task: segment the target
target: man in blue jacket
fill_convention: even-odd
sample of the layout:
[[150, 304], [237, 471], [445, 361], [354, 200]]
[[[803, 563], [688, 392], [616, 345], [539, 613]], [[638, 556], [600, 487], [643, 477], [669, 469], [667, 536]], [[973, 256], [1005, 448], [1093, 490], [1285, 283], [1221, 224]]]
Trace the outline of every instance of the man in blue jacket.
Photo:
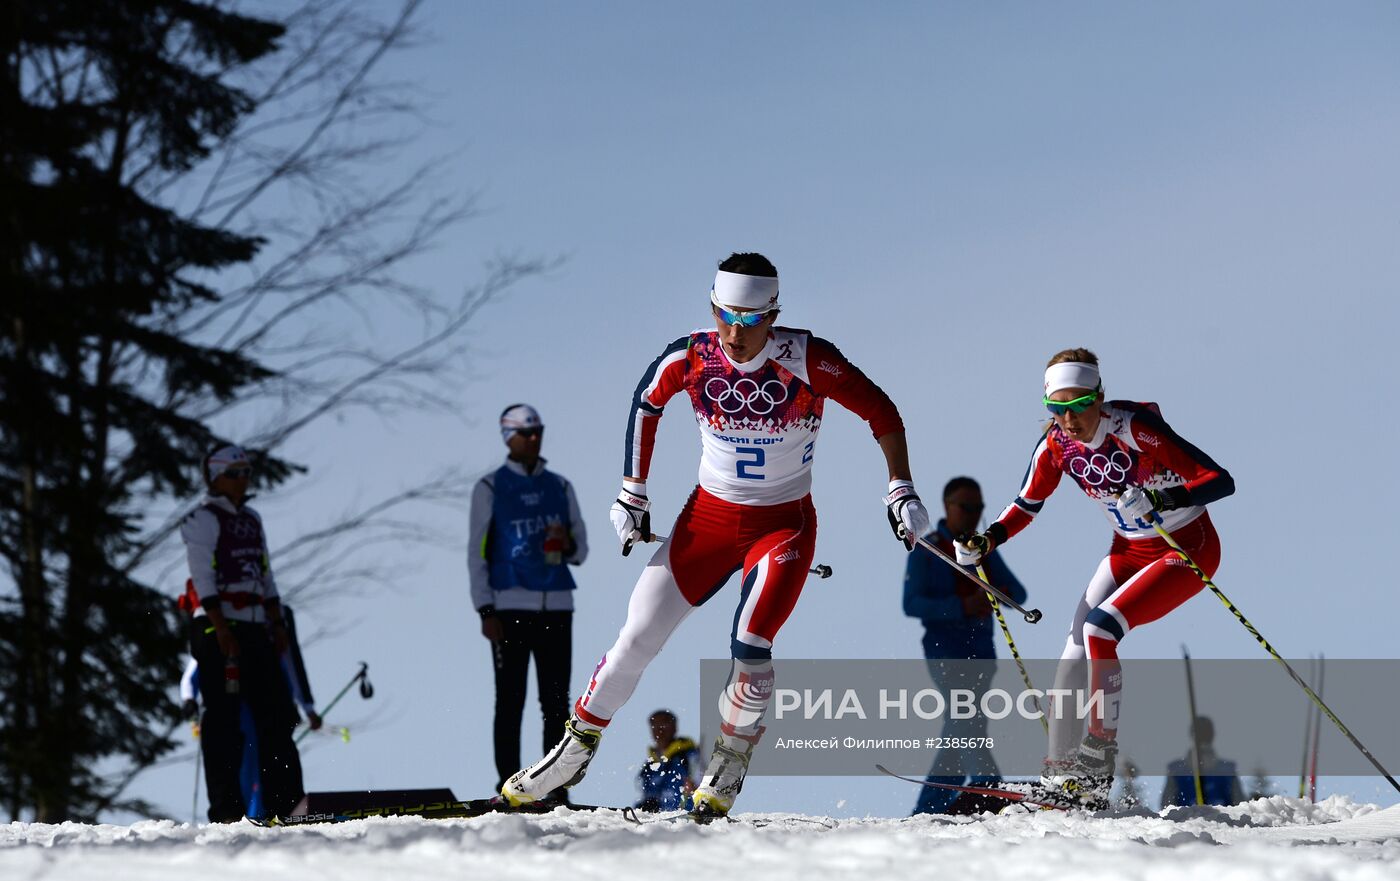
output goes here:
[[562, 737], [570, 709], [571, 640], [574, 580], [567, 566], [579, 566], [587, 556], [586, 533], [572, 485], [565, 478], [548, 470], [540, 454], [544, 427], [536, 410], [527, 404], [513, 404], [503, 411], [499, 425], [509, 454], [503, 465], [477, 482], [471, 501], [468, 563], [473, 604], [481, 618], [481, 634], [492, 643], [496, 693], [494, 727], [494, 748], [498, 777], [496, 789], [521, 766], [520, 730], [526, 695], [529, 661], [534, 656], [539, 699], [543, 718], [543, 745], [546, 752]]
[[[973, 689], [980, 695], [988, 688], [995, 669], [994, 620], [987, 594], [928, 551], [917, 545], [908, 556], [903, 595], [903, 613], [924, 622], [923, 650], [935, 683], [945, 693], [951, 689]], [[971, 477], [957, 477], [948, 482], [943, 493], [945, 516], [928, 539], [952, 556], [954, 539], [975, 532], [984, 507], [980, 486]], [[929, 781], [958, 785], [987, 785], [999, 781], [999, 772], [989, 749], [941, 749], [937, 752], [928, 777]], [[992, 583], [1019, 603], [1026, 602], [1026, 591], [995, 551], [984, 558], [983, 566]], [[913, 813], [946, 813], [961, 794], [956, 791], [924, 786]], [[968, 720], [945, 719], [942, 738], [986, 738], [986, 718], [979, 714]]]
[[[1216, 805], [1231, 805], [1241, 803], [1244, 798], [1238, 775], [1236, 763], [1216, 756], [1213, 743], [1215, 732], [1213, 722], [1209, 717], [1197, 716], [1192, 731], [1194, 748], [1198, 753], [1202, 790], [1203, 804]], [[1195, 776], [1196, 765], [1189, 750], [1184, 758], [1172, 761], [1169, 765], [1161, 803], [1162, 808], [1196, 804]]]

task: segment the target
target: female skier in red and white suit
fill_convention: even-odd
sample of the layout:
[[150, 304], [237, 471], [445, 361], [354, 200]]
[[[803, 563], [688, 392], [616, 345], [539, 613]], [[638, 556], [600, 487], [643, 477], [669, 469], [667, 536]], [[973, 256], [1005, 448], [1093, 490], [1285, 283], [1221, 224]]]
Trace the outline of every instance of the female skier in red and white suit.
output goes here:
[[923, 535], [931, 529], [927, 513], [912, 486], [902, 421], [891, 400], [832, 345], [807, 331], [775, 327], [778, 289], [777, 270], [760, 254], [736, 254], [721, 263], [711, 296], [716, 328], [696, 331], [673, 342], [649, 368], [635, 393], [626, 436], [623, 489], [610, 514], [627, 554], [634, 542], [652, 539], [646, 483], [657, 423], [668, 400], [683, 393], [689, 400], [703, 440], [698, 485], [633, 589], [626, 621], [613, 646], [603, 655], [584, 694], [576, 701], [565, 739], [541, 761], [509, 778], [501, 792], [513, 805], [538, 800], [580, 779], [604, 728], [631, 695], [644, 669], [690, 612], [715, 594], [736, 571], [744, 573], [731, 639], [734, 663], [722, 703], [725, 717], [710, 762], [694, 800], [698, 813], [726, 814], [739, 790], [772, 692], [772, 646], [778, 632], [794, 608], [813, 560], [817, 523], [810, 492], [812, 463], [825, 400], [828, 396], [867, 421], [885, 456], [890, 478], [888, 504], [893, 525]]
[[1085, 683], [1102, 694], [1099, 709], [1089, 715], [1089, 733], [1077, 748], [1079, 721], [1064, 701], [1050, 705], [1050, 744], [1042, 789], [1093, 808], [1106, 806], [1114, 768], [1122, 679], [1117, 646], [1132, 629], [1161, 618], [1202, 590], [1204, 583], [1154, 530], [1155, 517], [1209, 576], [1220, 565], [1220, 543], [1205, 506], [1233, 493], [1235, 484], [1228, 472], [1170, 428], [1155, 404], [1105, 400], [1096, 355], [1083, 348], [1059, 352], [1046, 367], [1044, 403], [1053, 419], [1034, 451], [1019, 495], [987, 530], [957, 544], [957, 561], [968, 566], [1030, 524], [1066, 473], [1100, 506], [1115, 531], [1111, 544], [1078, 605], [1056, 677], [1056, 689], [1080, 689]]

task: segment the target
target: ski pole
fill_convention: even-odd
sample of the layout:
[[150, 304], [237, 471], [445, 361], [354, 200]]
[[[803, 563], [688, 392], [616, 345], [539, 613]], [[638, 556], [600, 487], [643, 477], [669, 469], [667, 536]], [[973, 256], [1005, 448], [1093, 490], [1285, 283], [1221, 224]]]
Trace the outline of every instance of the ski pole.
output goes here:
[[[1012, 656], [1015, 661], [1027, 690], [1034, 695], [1035, 691], [1027, 670], [1020, 656], [1006, 620], [1001, 611], [1001, 605], [995, 594], [988, 590], [984, 590]], [[1034, 697], [1034, 703], [1044, 730], [1048, 736], [1049, 730], [1048, 720], [1042, 708], [1038, 697]], [[992, 584], [983, 567], [979, 564], [975, 569], [980, 579], [987, 585]]]
[[[357, 681], [361, 684], [359, 690], [362, 698], [369, 699], [373, 694], [373, 688], [367, 677], [367, 662], [360, 662], [360, 669], [346, 684], [326, 706], [320, 715], [324, 718]], [[295, 742], [300, 743], [311, 730], [307, 727], [297, 735]]]
[[1022, 613], [1027, 623], [1037, 623], [1043, 616], [1040, 610], [1036, 609], [1028, 610], [990, 583], [978, 577], [961, 566], [951, 557], [934, 544], [919, 536], [911, 536], [915, 542], [948, 563], [954, 570], [977, 584], [979, 588], [989, 593], [1001, 602]]
[[[820, 578], [828, 578], [832, 577], [832, 568], [825, 563], [819, 563], [807, 570], [814, 576]], [[647, 542], [663, 542], [672, 537], [668, 535], [658, 535], [652, 534], [651, 538], [645, 538], [640, 540]]]
[[1400, 784], [1309, 686], [1199, 567], [1189, 555], [1163, 526], [1159, 516], [1154, 511], [1151, 516], [1155, 530], [1164, 540], [1195, 573], [1257, 641], [1287, 672], [1317, 706], [1371, 763], [1396, 790], [1400, 792]]
[[[1308, 800], [1315, 803], [1317, 790], [1317, 764], [1319, 751], [1321, 730], [1320, 721], [1320, 714], [1313, 712], [1314, 722], [1309, 775]], [[1318, 664], [1318, 692], [1320, 699], [1325, 693], [1325, 655], [1320, 654]]]
[[1195, 796], [1195, 803], [1199, 806], [1205, 804], [1200, 757], [1200, 746], [1197, 729], [1197, 712], [1194, 689], [1194, 681], [1190, 655], [1184, 643], [1182, 649], [1186, 675], [1188, 698], [1188, 707], [1190, 715], [1192, 750], [1191, 754]]
[[[1318, 716], [1315, 706], [1310, 703], [1306, 706], [1305, 723], [1305, 735], [1300, 766], [1300, 771], [1298, 789], [1298, 799], [1306, 799], [1306, 786], [1308, 763], [1314, 731], [1314, 724]], [[1317, 668], [1316, 659], [1310, 656], [1309, 661], [1310, 679], [1317, 679]]]
[[197, 811], [200, 787], [200, 783], [202, 759], [202, 739], [197, 732], [195, 735], [197, 742], [197, 750], [195, 758], [195, 775], [192, 802], [191, 825], [197, 825]]

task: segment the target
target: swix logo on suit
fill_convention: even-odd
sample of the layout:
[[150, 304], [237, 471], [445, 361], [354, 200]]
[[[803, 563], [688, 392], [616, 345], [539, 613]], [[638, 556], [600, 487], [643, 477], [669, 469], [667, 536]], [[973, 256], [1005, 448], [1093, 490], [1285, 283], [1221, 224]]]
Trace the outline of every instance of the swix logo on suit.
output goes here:
[[713, 495], [732, 503], [768, 505], [800, 500], [810, 490], [810, 473], [826, 397], [831, 397], [869, 421], [877, 437], [903, 428], [896, 409], [882, 391], [845, 359], [833, 345], [802, 330], [775, 327], [763, 351], [747, 364], [734, 364], [725, 353], [715, 330], [698, 330], [672, 343], [644, 376], [637, 389], [627, 440], [625, 474], [645, 479], [657, 422], [668, 399], [683, 391], [688, 397], [703, 440], [698, 483]]

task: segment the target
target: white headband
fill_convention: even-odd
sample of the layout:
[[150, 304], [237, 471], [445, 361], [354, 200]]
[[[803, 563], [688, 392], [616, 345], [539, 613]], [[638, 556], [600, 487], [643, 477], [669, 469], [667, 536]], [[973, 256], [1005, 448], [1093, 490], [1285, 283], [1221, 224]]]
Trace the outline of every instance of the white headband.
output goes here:
[[1052, 365], [1046, 369], [1044, 377], [1045, 396], [1048, 396], [1063, 389], [1078, 388], [1093, 390], [1098, 390], [1101, 381], [1098, 366], [1081, 362], [1060, 362]]
[[543, 424], [537, 411], [529, 405], [521, 403], [510, 406], [501, 414], [500, 423], [500, 428], [504, 442], [509, 442], [510, 437], [519, 429], [543, 428]]
[[779, 290], [777, 278], [746, 275], [719, 270], [716, 275], [710, 298], [716, 305], [744, 311], [768, 311], [776, 308]]
[[232, 468], [241, 466], [246, 468], [250, 464], [246, 453], [239, 446], [231, 444], [220, 448], [209, 455], [206, 465], [207, 469], [207, 479], [210, 483]]

